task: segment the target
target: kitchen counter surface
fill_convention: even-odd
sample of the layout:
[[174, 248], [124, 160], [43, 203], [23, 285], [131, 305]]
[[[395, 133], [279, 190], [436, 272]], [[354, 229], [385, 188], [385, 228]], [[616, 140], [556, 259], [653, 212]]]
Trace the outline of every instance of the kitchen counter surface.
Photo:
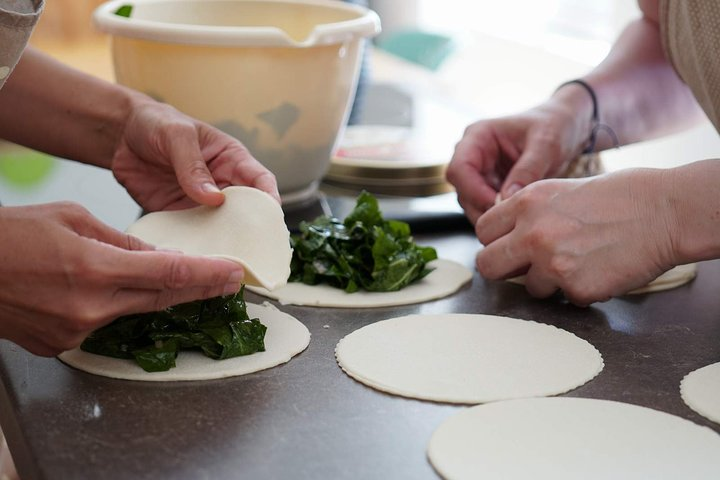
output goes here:
[[[84, 478], [121, 479], [194, 479], [241, 478], [282, 479], [437, 479], [424, 454], [431, 433], [450, 415], [466, 407], [406, 399], [374, 391], [344, 375], [334, 360], [336, 342], [352, 331], [376, 321], [407, 314], [454, 312], [506, 315], [551, 324], [570, 331], [593, 344], [603, 355], [606, 369], [592, 381], [565, 395], [614, 400], [650, 407], [685, 418], [720, 432], [720, 426], [694, 413], [680, 400], [679, 383], [685, 374], [720, 359], [720, 260], [701, 264], [698, 277], [688, 285], [666, 292], [614, 299], [582, 310], [556, 298], [541, 301], [531, 298], [521, 286], [484, 280], [475, 273], [471, 284], [449, 298], [405, 307], [351, 310], [280, 306], [308, 326], [312, 336], [308, 349], [284, 365], [246, 376], [205, 382], [145, 383], [109, 379], [77, 371], [52, 358], [35, 357], [9, 342], [0, 341], [0, 423], [23, 480]], [[65, 199], [80, 201], [102, 220], [122, 230], [138, 215], [139, 209], [113, 181], [109, 173], [63, 161], [37, 191], [16, 190], [0, 182], [4, 205], [35, 203]], [[472, 268], [479, 244], [459, 213], [455, 202], [427, 198], [411, 202], [417, 209], [398, 201], [388, 212], [412, 212], [419, 243], [435, 245], [441, 257], [453, 259]], [[649, 155], [630, 147], [604, 156], [611, 171], [646, 160], [656, 167], [680, 159], [687, 161], [716, 155], [720, 142], [715, 132], [705, 129], [679, 141], [677, 150], [658, 143], [658, 153]], [[447, 90], [420, 75], [396, 75], [392, 62], [376, 72], [378, 82], [400, 77], [428, 98], [446, 99]], [[507, 104], [508, 94], [472, 84], [483, 96], [479, 118], [519, 106]], [[555, 65], [543, 77], [544, 85], [516, 100], [527, 105], [580, 67]], [[511, 91], [518, 85], [497, 80], [492, 85]], [[347, 211], [347, 200], [323, 205]], [[264, 299], [248, 292], [248, 301], [260, 302]], [[501, 55], [489, 43], [488, 54]], [[425, 111], [422, 103], [415, 109], [420, 115]], [[425, 215], [440, 206], [436, 216]]]
[[[205, 382], [149, 383], [114, 380], [77, 371], [52, 358], [35, 357], [9, 342], [0, 343], [0, 421], [23, 480], [82, 478], [164, 478], [363, 479], [368, 478], [423, 479], [438, 478], [425, 458], [425, 448], [433, 430], [450, 415], [465, 407], [413, 400], [380, 393], [352, 380], [342, 372], [334, 360], [334, 347], [342, 337], [363, 326], [386, 318], [415, 313], [465, 312], [505, 315], [557, 325], [585, 339], [597, 347], [605, 359], [605, 369], [597, 378], [565, 395], [622, 401], [669, 412], [720, 432], [720, 425], [707, 421], [685, 406], [679, 395], [679, 381], [690, 371], [720, 360], [720, 261], [701, 263], [698, 277], [690, 284], [667, 292], [616, 299], [588, 308], [577, 308], [558, 298], [535, 301], [520, 286], [483, 280], [476, 273], [470, 285], [451, 297], [418, 305], [360, 310], [325, 309], [287, 306], [279, 307], [305, 323], [313, 335], [308, 349], [284, 365], [246, 376]], [[468, 228], [417, 236], [419, 243], [435, 245], [441, 257], [453, 259], [471, 267], [478, 243]], [[248, 300], [258, 303], [264, 299], [248, 293]]]

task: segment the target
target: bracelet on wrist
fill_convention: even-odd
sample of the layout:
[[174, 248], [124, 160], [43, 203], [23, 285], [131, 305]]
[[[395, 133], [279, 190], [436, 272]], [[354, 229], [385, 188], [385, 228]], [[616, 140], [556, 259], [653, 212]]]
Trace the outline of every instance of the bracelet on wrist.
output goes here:
[[562, 83], [557, 87], [556, 91], [567, 85], [575, 84], [580, 86], [589, 94], [592, 104], [592, 127], [585, 147], [582, 151], [583, 154], [592, 153], [595, 149], [597, 141], [597, 136], [599, 131], [605, 131], [611, 138], [613, 144], [613, 148], [619, 148], [619, 141], [617, 136], [610, 126], [600, 122], [599, 108], [598, 103], [597, 96], [593, 88], [585, 81], [581, 79], [575, 79]]

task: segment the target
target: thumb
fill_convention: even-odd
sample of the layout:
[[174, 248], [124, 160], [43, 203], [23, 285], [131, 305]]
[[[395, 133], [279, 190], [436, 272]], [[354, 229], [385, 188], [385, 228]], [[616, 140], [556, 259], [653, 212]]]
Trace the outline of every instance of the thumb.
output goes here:
[[550, 167], [547, 156], [529, 149], [528, 148], [520, 157], [507, 176], [500, 190], [503, 199], [509, 198], [523, 188], [528, 185], [536, 181], [544, 179]]
[[209, 169], [204, 159], [198, 143], [198, 132], [193, 128], [185, 131], [173, 138], [170, 144], [171, 161], [175, 170], [179, 185], [191, 199], [201, 204], [215, 206], [223, 203], [224, 197], [217, 186]]

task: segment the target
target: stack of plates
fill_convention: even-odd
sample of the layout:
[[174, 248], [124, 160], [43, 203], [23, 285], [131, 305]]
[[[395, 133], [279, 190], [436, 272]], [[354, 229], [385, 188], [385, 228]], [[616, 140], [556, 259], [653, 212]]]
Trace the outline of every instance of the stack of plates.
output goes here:
[[375, 194], [406, 196], [427, 196], [450, 192], [454, 189], [445, 179], [445, 173], [452, 151], [447, 151], [446, 147], [421, 136], [411, 129], [406, 127], [378, 125], [358, 125], [348, 127], [324, 180], [329, 185], [352, 190], [366, 190]]

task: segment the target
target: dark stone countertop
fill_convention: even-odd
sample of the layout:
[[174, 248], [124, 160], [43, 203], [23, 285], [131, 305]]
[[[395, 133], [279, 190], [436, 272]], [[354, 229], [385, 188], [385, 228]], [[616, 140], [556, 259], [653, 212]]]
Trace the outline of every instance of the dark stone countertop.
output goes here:
[[[684, 405], [679, 394], [679, 381], [690, 371], [720, 360], [720, 261], [701, 263], [698, 278], [691, 284], [666, 292], [614, 300], [585, 309], [573, 307], [559, 298], [541, 301], [530, 298], [521, 286], [483, 280], [475, 273], [472, 284], [451, 297], [422, 304], [403, 307], [351, 310], [280, 306], [308, 326], [313, 336], [308, 349], [284, 365], [246, 376], [201, 382], [149, 383], [114, 380], [76, 371], [55, 359], [35, 357], [9, 342], [0, 343], [0, 421], [23, 480], [87, 478], [117, 479], [134, 478], [212, 479], [227, 478], [298, 479], [437, 479], [424, 454], [431, 433], [445, 419], [463, 407], [412, 400], [380, 393], [352, 380], [337, 367], [333, 348], [343, 336], [371, 322], [412, 313], [464, 312], [505, 315], [552, 324], [570, 331], [594, 344], [605, 358], [605, 369], [597, 378], [565, 395], [622, 401], [668, 412], [720, 431], [720, 426], [702, 418]], [[441, 257], [452, 259], [472, 267], [478, 243], [469, 230], [450, 233], [416, 235], [419, 243], [435, 245]], [[258, 302], [263, 299], [248, 293], [248, 300]]]

